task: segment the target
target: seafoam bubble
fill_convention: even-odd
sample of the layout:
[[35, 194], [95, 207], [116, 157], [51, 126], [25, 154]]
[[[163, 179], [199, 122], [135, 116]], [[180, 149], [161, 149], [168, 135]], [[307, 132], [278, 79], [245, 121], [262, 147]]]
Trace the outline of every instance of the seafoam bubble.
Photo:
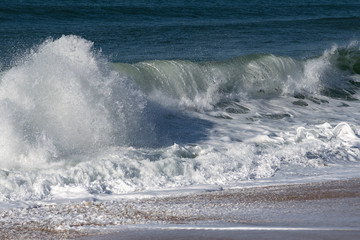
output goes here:
[[348, 123], [344, 122], [340, 123], [333, 129], [333, 132], [336, 137], [341, 139], [345, 141], [350, 141], [354, 140], [356, 141], [360, 141], [359, 137], [355, 135], [354, 131], [353, 130]]

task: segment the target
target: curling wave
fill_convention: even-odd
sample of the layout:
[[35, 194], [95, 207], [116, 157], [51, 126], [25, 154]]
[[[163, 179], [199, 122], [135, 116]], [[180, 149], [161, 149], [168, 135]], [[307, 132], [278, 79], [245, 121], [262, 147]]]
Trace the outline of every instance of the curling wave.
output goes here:
[[326, 51], [321, 56], [303, 60], [299, 60], [289, 57], [264, 54], [250, 55], [217, 62], [194, 62], [179, 60], [158, 60], [141, 62], [133, 64], [119, 63], [113, 63], [113, 67], [121, 74], [130, 78], [145, 92], [152, 98], [163, 102], [164, 97], [168, 98], [166, 102], [195, 108], [199, 110], [210, 110], [221, 101], [228, 98], [235, 99], [247, 97], [269, 97], [283, 95], [303, 94], [308, 95], [321, 94], [329, 97], [350, 99], [360, 84], [358, 79], [352, 76], [360, 74], [360, 53], [359, 44], [355, 42], [344, 48], [336, 47]]

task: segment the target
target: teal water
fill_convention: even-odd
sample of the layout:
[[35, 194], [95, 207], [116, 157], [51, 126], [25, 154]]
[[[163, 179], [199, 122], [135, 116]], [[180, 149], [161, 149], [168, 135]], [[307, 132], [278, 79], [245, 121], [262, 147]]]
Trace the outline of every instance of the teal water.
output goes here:
[[57, 38], [64, 34], [73, 34], [94, 42], [97, 49], [101, 48], [106, 56], [113, 62], [134, 62], [158, 59], [217, 60], [257, 53], [269, 53], [297, 57], [307, 57], [318, 54], [335, 44], [344, 45], [360, 38], [360, 1], [354, 1], [232, 1], [89, 1], [33, 1], [5, 0], [0, 3], [0, 61], [4, 66], [27, 49], [41, 43], [49, 37]]

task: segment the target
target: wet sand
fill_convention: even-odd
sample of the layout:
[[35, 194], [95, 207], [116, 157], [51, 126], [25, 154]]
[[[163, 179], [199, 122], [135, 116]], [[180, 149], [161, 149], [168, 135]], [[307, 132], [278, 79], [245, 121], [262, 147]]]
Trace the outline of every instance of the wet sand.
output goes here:
[[[193, 215], [189, 219], [174, 218], [173, 225], [159, 226], [140, 226], [133, 228], [124, 228], [119, 232], [101, 236], [82, 238], [83, 239], [104, 239], [108, 240], [117, 239], [278, 239], [282, 238], [287, 239], [360, 239], [360, 182], [358, 178], [345, 181], [337, 181], [292, 185], [288, 185], [227, 190], [193, 196], [158, 199], [157, 201], [167, 202], [169, 206], [184, 203], [192, 204], [199, 203], [206, 209], [209, 204], [215, 209], [221, 209], [221, 211], [209, 211], [209, 215], [203, 214]], [[189, 225], [189, 222], [198, 222], [194, 225]], [[179, 225], [180, 221], [185, 225]], [[238, 207], [243, 205], [243, 209]]]
[[345, 239], [358, 240], [360, 235], [359, 231], [335, 231], [297, 230], [290, 231], [268, 230], [237, 230], [230, 231], [214, 230], [169, 230], [165, 229], [161, 230], [154, 230], [148, 229], [146, 230], [141, 229], [137, 230], [125, 230], [112, 234], [101, 236], [82, 238], [83, 239], [115, 240], [123, 239], [136, 240], [134, 239], [159, 240], [169, 240], [167, 239], [178, 240], [192, 239], [201, 240], [265, 240], [284, 239], [288, 240], [297, 239], [301, 240], [305, 239], [314, 240], [319, 239], [336, 240]]
[[[102, 239], [274, 239], [278, 238], [295, 239], [360, 239], [360, 179], [346, 180], [275, 186], [234, 189], [174, 197], [162, 197], [133, 200], [120, 200], [109, 203], [92, 201], [58, 206], [39, 206], [35, 209], [22, 210], [34, 216], [31, 221], [26, 222], [16, 221], [8, 222], [13, 213], [2, 213], [2, 220], [4, 224], [0, 231], [0, 239], [81, 239], [85, 240]], [[88, 217], [80, 221], [75, 221], [77, 214], [84, 214]], [[36, 214], [47, 214], [51, 217], [46, 220], [41, 218], [36, 218]], [[104, 218], [112, 220], [105, 222]]]

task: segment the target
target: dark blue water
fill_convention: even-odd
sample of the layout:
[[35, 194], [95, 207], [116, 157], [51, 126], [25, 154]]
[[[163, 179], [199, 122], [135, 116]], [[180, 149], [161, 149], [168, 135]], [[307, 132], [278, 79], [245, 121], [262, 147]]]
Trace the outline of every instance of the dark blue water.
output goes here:
[[67, 1], [37, 1], [5, 0], [0, 2], [0, 61], [3, 66], [7, 66], [27, 49], [39, 44], [48, 38], [57, 38], [64, 34], [73, 34], [94, 42], [96, 49], [102, 49], [104, 55], [112, 61], [121, 62], [134, 62], [157, 59], [186, 59], [194, 61], [211, 60], [220, 60], [255, 53], [270, 53], [302, 58], [319, 54], [334, 44], [343, 45], [360, 38], [360, 1], [299, 1], [295, 0], [281, 1], [168, 1], [99, 1], [93, 0]]

